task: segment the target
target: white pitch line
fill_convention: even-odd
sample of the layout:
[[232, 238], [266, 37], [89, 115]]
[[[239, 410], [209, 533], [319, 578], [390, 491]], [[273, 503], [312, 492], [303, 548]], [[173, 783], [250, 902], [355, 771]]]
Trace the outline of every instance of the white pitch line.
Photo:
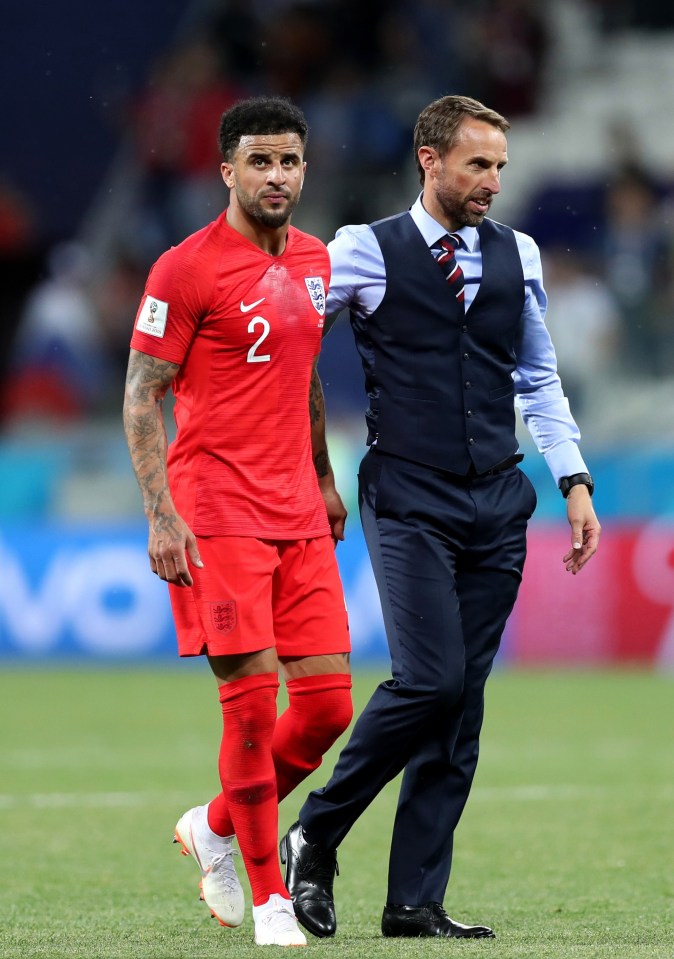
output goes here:
[[81, 793], [55, 793], [9, 794], [0, 794], [0, 810], [29, 806], [33, 808], [47, 809], [52, 808], [115, 808], [182, 804], [194, 800], [193, 794], [183, 792], [179, 793], [121, 792]]
[[[528, 785], [513, 787], [477, 787], [471, 791], [471, 800], [481, 802], [517, 802], [613, 800], [619, 794], [622, 799], [636, 799], [645, 795], [658, 799], [674, 799], [674, 783], [652, 789], [646, 785], [634, 784], [617, 784], [611, 787], [602, 786], [564, 785], [549, 786], [539, 785]], [[0, 794], [0, 810], [5, 810], [26, 807], [44, 809], [83, 808], [120, 808], [164, 805], [181, 806], [194, 800], [194, 794], [185, 792], [121, 792], [117, 792]]]
[[511, 787], [476, 787], [471, 793], [471, 799], [479, 801], [503, 801], [526, 802], [569, 800], [600, 800], [609, 799], [614, 800], [617, 794], [624, 798], [638, 798], [645, 795], [650, 797], [666, 799], [674, 797], [674, 783], [653, 788], [643, 784], [633, 783], [621, 783], [614, 786], [589, 786], [564, 784], [552, 786], [534, 785]]

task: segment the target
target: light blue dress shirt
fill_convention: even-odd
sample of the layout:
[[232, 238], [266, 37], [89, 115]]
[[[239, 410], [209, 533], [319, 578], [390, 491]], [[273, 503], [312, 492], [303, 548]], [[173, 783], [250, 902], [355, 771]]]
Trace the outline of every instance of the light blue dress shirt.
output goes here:
[[[538, 449], [544, 456], [556, 483], [561, 477], [588, 471], [578, 448], [580, 433], [571, 413], [558, 376], [554, 348], [544, 321], [547, 299], [543, 284], [541, 257], [536, 243], [527, 235], [514, 231], [523, 269], [525, 285], [525, 300], [522, 318], [522, 333], [519, 343], [514, 374], [515, 401]], [[326, 313], [332, 318], [347, 307], [365, 321], [382, 302], [386, 287], [386, 275], [383, 257], [374, 233], [368, 225], [349, 225], [338, 230], [335, 239], [328, 244], [331, 262], [331, 277]], [[482, 260], [478, 230], [465, 225], [457, 232], [462, 242], [455, 252], [464, 274], [466, 311], [476, 295], [482, 275]], [[446, 229], [425, 211], [420, 195], [409, 212], [430, 249], [446, 233]]]

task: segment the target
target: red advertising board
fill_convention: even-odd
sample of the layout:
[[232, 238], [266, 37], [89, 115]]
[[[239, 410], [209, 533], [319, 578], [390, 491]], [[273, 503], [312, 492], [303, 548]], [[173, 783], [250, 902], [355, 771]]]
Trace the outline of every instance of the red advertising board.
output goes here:
[[659, 521], [643, 524], [613, 524], [603, 530], [599, 552], [579, 575], [574, 576], [565, 571], [562, 557], [570, 542], [568, 527], [561, 525], [534, 525], [530, 528], [528, 557], [519, 597], [509, 624], [506, 655], [508, 662], [593, 665], [616, 662], [674, 667], [674, 523]]

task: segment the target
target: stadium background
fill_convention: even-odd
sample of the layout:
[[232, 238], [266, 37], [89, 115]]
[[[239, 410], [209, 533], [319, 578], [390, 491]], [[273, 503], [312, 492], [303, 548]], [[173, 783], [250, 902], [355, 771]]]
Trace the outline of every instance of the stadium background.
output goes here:
[[[145, 554], [146, 529], [121, 430], [121, 395], [131, 325], [148, 267], [162, 249], [217, 215], [225, 200], [214, 145], [218, 114], [235, 98], [252, 93], [288, 93], [306, 110], [311, 126], [307, 187], [294, 223], [328, 241], [341, 223], [368, 221], [410, 204], [418, 188], [410, 146], [413, 121], [426, 101], [451, 91], [479, 97], [511, 118], [508, 168], [493, 215], [534, 235], [544, 252], [552, 329], [562, 374], [583, 434], [583, 449], [597, 481], [596, 507], [604, 528], [601, 552], [580, 578], [568, 577], [560, 564], [568, 539], [561, 498], [525, 431], [521, 431], [524, 465], [540, 495], [522, 593], [499, 656], [502, 664], [634, 664], [667, 670], [674, 664], [674, 132], [669, 101], [674, 84], [674, 9], [667, 2], [479, 0], [466, 9], [451, 0], [292, 3], [285, 0], [118, 3], [107, 13], [79, 0], [49, 6], [26, 0], [6, 5], [0, 61], [4, 121], [0, 195], [0, 658], [21, 663], [176, 660], [166, 589], [150, 575]], [[386, 657], [378, 602], [357, 519], [355, 476], [365, 437], [361, 377], [347, 322], [341, 319], [326, 342], [321, 368], [327, 400], [330, 448], [351, 516], [339, 557], [349, 605], [356, 665]]]

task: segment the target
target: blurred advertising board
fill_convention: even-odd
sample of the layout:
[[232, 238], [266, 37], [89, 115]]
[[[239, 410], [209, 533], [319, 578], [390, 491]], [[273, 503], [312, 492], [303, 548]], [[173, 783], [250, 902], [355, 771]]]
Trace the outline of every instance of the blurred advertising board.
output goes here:
[[[175, 658], [175, 640], [166, 586], [149, 571], [144, 525], [88, 525], [19, 522], [3, 524], [0, 535], [0, 659], [31, 662], [70, 660], [139, 660], [149, 658]], [[508, 625], [499, 656], [502, 663], [529, 665], [603, 665], [617, 662], [674, 667], [674, 524], [660, 521], [605, 526], [600, 553], [578, 577], [565, 573], [562, 558], [570, 538], [565, 523], [533, 524], [530, 530], [528, 558], [518, 603]], [[388, 658], [380, 609], [367, 553], [357, 522], [350, 521], [346, 541], [337, 547], [350, 617], [355, 663]]]

